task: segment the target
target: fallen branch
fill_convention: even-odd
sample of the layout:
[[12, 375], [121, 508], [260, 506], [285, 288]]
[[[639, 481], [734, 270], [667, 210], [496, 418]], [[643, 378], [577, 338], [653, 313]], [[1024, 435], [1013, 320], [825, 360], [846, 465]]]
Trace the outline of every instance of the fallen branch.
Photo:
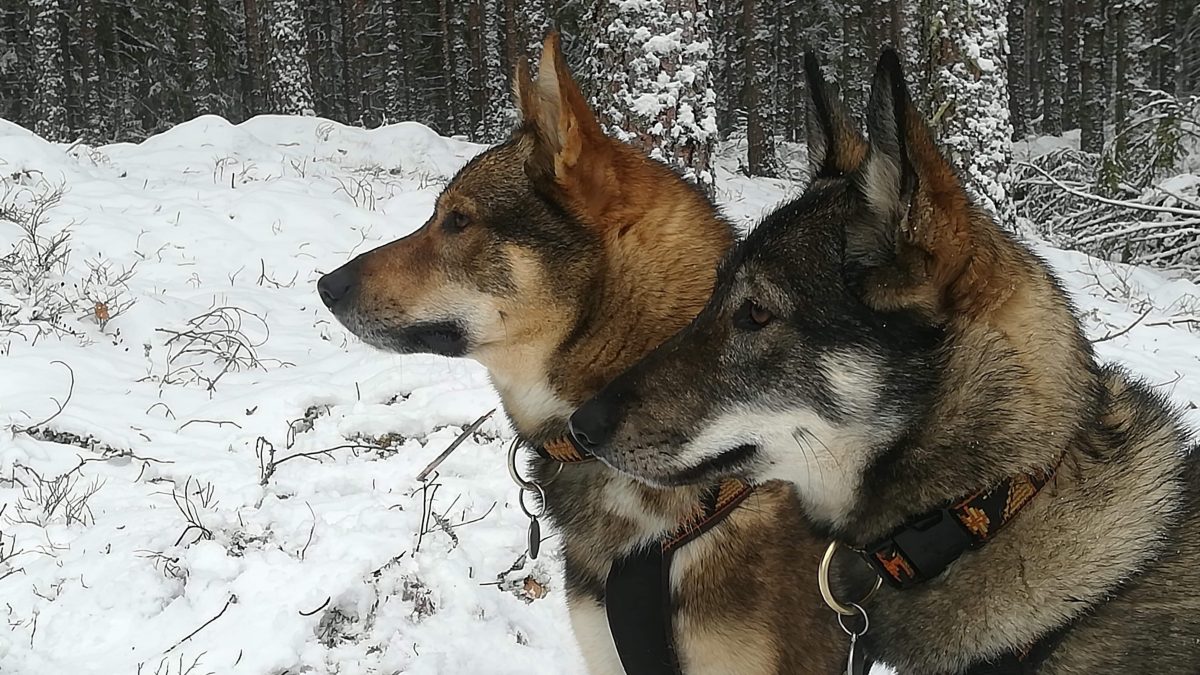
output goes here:
[[1151, 312], [1154, 308], [1150, 307], [1139, 316], [1133, 323], [1121, 330], [1114, 333], [1110, 333], [1091, 341], [1094, 344], [1114, 339], [1127, 333], [1143, 321]]
[[165, 655], [174, 649], [193, 637], [205, 628], [213, 623], [223, 615], [230, 605], [237, 602], [237, 596], [231, 594], [224, 606], [217, 615], [210, 619], [166, 650], [161, 653]]
[[447, 459], [452, 452], [456, 450], [467, 437], [474, 432], [488, 419], [496, 412], [495, 407], [463, 429], [462, 433], [441, 453], [417, 475], [416, 480], [424, 482], [431, 473]]

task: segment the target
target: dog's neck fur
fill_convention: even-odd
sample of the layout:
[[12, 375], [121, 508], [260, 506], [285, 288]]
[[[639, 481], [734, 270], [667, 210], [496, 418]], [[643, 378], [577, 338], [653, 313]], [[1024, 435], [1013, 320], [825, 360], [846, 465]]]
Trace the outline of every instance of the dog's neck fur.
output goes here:
[[[1100, 413], [1099, 369], [1065, 294], [1034, 255], [1007, 237], [983, 214], [973, 214], [972, 235], [981, 265], [974, 269], [972, 305], [945, 312], [943, 345], [931, 355], [942, 380], [927, 384], [935, 392], [901, 432], [884, 447], [879, 448], [863, 474], [851, 506], [833, 529], [833, 534], [859, 546], [882, 536], [910, 519], [1023, 472], [1052, 467], [1073, 447], [1079, 447], [1080, 420], [1094, 420]], [[998, 400], [1013, 407], [1000, 416], [990, 410]], [[1021, 392], [1011, 391], [1014, 381]]]
[[[590, 202], [586, 208], [564, 195], [567, 209], [598, 233], [605, 254], [596, 263], [596, 282], [588, 290], [591, 296], [580, 298], [575, 324], [564, 328], [553, 347], [513, 348], [513, 355], [486, 363], [519, 434], [528, 439], [549, 440], [566, 434], [566, 420], [572, 411], [633, 363], [687, 325], [709, 299], [718, 263], [733, 241], [733, 230], [707, 199], [667, 168], [619, 142], [609, 141], [610, 164], [603, 197], [588, 195]], [[532, 360], [532, 354], [546, 355], [543, 362]]]

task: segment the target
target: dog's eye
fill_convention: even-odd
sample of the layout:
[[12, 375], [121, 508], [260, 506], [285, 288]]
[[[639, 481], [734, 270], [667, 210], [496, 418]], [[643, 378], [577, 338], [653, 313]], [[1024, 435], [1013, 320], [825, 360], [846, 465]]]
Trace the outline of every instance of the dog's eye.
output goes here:
[[442, 226], [445, 231], [451, 233], [459, 233], [466, 229], [470, 222], [468, 216], [458, 211], [451, 211], [443, 220]]
[[734, 325], [741, 330], [754, 331], [759, 330], [770, 324], [775, 317], [772, 312], [751, 300], [746, 300], [735, 313], [733, 319]]

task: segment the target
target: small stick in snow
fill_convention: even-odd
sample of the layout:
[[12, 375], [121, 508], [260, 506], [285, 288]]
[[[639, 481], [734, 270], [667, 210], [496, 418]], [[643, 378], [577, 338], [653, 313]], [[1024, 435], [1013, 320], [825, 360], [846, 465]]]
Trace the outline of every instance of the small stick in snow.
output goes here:
[[1114, 333], [1110, 333], [1091, 341], [1093, 344], [1114, 339], [1123, 335], [1130, 331], [1144, 320], [1155, 307], [1151, 306], [1138, 317], [1135, 321], [1125, 328]]
[[457, 449], [466, 438], [475, 431], [488, 419], [495, 413], [496, 409], [493, 408], [463, 429], [462, 433], [439, 455], [417, 475], [416, 480], [424, 482], [428, 477], [440, 464], [446, 460], [453, 451]]
[[331, 601], [331, 596], [329, 596], [320, 606], [313, 610], [307, 612], [303, 611], [299, 611], [299, 615], [302, 616], [308, 617], [313, 615], [327, 607]]
[[237, 596], [231, 594], [224, 606], [217, 615], [210, 619], [166, 650], [161, 653], [165, 655], [174, 649], [193, 637], [205, 628], [217, 620], [223, 615], [230, 605], [237, 602]]
[[17, 433], [26, 433], [44, 426], [61, 414], [72, 397], [75, 384], [75, 378], [73, 370], [70, 365], [60, 360], [54, 360], [50, 363], [57, 363], [67, 368], [70, 377], [70, 381], [68, 393], [64, 401], [59, 402], [57, 398], [51, 397], [51, 400], [58, 406], [58, 410], [47, 418], [38, 423], [21, 428], [13, 429]]

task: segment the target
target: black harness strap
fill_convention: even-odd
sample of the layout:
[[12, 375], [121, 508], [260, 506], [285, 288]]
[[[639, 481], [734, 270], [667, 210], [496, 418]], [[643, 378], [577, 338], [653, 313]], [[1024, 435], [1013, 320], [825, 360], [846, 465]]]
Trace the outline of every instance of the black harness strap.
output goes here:
[[700, 499], [695, 514], [657, 543], [645, 547], [613, 563], [606, 582], [605, 603], [609, 627], [626, 675], [679, 675], [681, 671], [674, 643], [673, 624], [674, 604], [671, 592], [671, 563], [675, 552], [719, 523], [752, 492], [752, 486], [737, 480], [728, 480], [705, 490]]
[[609, 627], [626, 675], [678, 675], [680, 668], [674, 645], [670, 584], [670, 553], [665, 553], [660, 546], [649, 546], [614, 562], [607, 579], [605, 590], [605, 605]]

